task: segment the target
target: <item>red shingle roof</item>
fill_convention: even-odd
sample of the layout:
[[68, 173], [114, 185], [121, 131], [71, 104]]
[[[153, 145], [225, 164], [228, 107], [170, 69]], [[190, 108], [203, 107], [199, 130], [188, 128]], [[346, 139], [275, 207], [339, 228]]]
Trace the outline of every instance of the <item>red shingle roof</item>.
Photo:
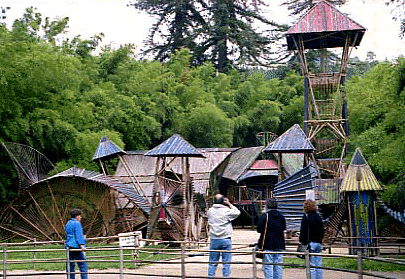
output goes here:
[[292, 38], [301, 35], [304, 40], [304, 47], [308, 49], [335, 47], [343, 47], [345, 42], [346, 34], [348, 34], [351, 38], [352, 43], [355, 46], [359, 45], [366, 29], [348, 17], [330, 4], [324, 1], [321, 1], [314, 6], [292, 27], [286, 33], [287, 37], [288, 49], [291, 50], [296, 49], [295, 45]]

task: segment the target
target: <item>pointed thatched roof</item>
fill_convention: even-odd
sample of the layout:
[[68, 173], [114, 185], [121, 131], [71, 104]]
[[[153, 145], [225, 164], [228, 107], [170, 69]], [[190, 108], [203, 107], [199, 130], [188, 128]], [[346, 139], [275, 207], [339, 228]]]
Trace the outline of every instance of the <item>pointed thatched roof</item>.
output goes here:
[[264, 150], [264, 152], [269, 153], [311, 153], [315, 151], [315, 149], [308, 139], [304, 132], [298, 124], [295, 124], [288, 130], [267, 146]]
[[371, 169], [364, 158], [359, 148], [357, 148], [355, 152], [351, 162], [346, 172], [345, 176], [341, 185], [341, 192], [358, 191], [378, 191], [382, 189], [379, 183], [373, 173]]
[[288, 50], [293, 50], [297, 49], [294, 40], [298, 41], [299, 36], [303, 38], [304, 45], [304, 49], [316, 49], [325, 48], [344, 47], [346, 42], [346, 36], [350, 36], [350, 42], [351, 46], [358, 46], [360, 43], [365, 32], [365, 28], [360, 25], [338, 10], [326, 1], [321, 1], [314, 6], [289, 29], [286, 34], [287, 38]]
[[113, 157], [117, 156], [119, 154], [126, 154], [126, 152], [124, 151], [114, 143], [111, 141], [105, 136], [104, 135], [101, 139], [99, 144], [93, 157], [93, 161], [95, 160], [112, 158]]
[[199, 151], [179, 135], [175, 133], [174, 135], [156, 147], [146, 153], [145, 156], [164, 157], [204, 157]]

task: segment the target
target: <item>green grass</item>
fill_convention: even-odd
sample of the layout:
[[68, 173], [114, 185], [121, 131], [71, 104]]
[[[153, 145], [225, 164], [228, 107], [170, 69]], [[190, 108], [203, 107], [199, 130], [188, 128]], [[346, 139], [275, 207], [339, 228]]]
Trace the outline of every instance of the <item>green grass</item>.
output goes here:
[[[87, 251], [87, 257], [89, 264], [89, 268], [102, 270], [112, 268], [119, 268], [119, 250], [107, 250], [107, 248], [117, 247], [117, 245], [102, 245], [92, 244], [87, 248], [105, 248], [104, 250], [94, 251]], [[62, 245], [47, 245], [38, 247], [35, 249], [48, 250], [50, 251], [36, 252], [36, 259], [56, 259], [60, 262], [44, 263], [36, 263], [35, 270], [58, 271], [65, 270], [65, 263], [66, 255]], [[139, 253], [139, 261], [155, 261], [174, 258], [180, 255], [173, 255], [179, 253], [179, 249], [171, 249], [174, 254], [162, 253], [159, 250], [168, 248], [161, 245], [156, 246], [149, 246]], [[34, 257], [34, 252], [28, 251], [7, 253], [7, 260], [28, 260], [31, 262], [22, 264], [10, 263], [7, 264], [7, 270], [30, 270], [34, 269], [34, 265], [32, 261]], [[386, 263], [373, 260], [363, 260], [363, 269], [373, 271], [385, 271], [389, 272], [398, 271], [405, 271], [405, 264]], [[323, 260], [323, 267], [327, 267], [357, 270], [357, 259], [341, 258], [329, 258], [325, 257]], [[296, 257], [285, 257], [283, 258], [284, 264], [305, 265], [305, 261]], [[131, 250], [124, 250], [124, 259], [129, 261], [134, 259]], [[34, 249], [33, 247], [8, 247], [7, 250], [27, 250]], [[136, 268], [134, 262], [124, 262], [124, 268]], [[3, 260], [3, 254], [0, 249], [0, 264]], [[113, 260], [117, 262], [101, 262], [98, 260]], [[397, 259], [405, 259], [405, 256], [396, 256]], [[51, 251], [51, 249], [58, 249], [58, 251]], [[144, 265], [149, 263], [142, 263]]]
[[[397, 271], [405, 271], [405, 265], [403, 264], [387, 263], [374, 260], [363, 260], [363, 270], [378, 271], [390, 272]], [[357, 270], [358, 266], [357, 259], [341, 258], [328, 258], [324, 257], [322, 263], [322, 267], [339, 268], [346, 269]], [[305, 265], [305, 261], [302, 259], [290, 257], [284, 257], [282, 261], [286, 264]], [[405, 257], [395, 257], [399, 259]]]
[[[48, 251], [33, 252], [29, 251], [7, 252], [7, 261], [16, 260], [26, 260], [31, 262], [27, 263], [7, 263], [7, 270], [30, 270], [35, 268], [37, 270], [65, 270], [66, 260], [66, 252], [62, 245], [47, 245], [45, 246], [37, 246], [35, 250], [50, 250]], [[118, 246], [116, 245], [90, 245], [87, 249], [96, 248], [106, 248], [105, 250], [87, 251], [86, 257], [89, 263], [89, 267], [93, 269], [98, 269], [119, 268], [120, 252], [119, 250], [107, 250]], [[143, 250], [138, 254], [138, 259], [142, 261], [155, 261], [173, 258], [178, 255], [160, 253], [157, 249], [168, 248], [161, 245], [149, 246]], [[130, 261], [134, 259], [133, 251], [129, 250], [123, 250], [124, 261]], [[33, 247], [8, 247], [6, 251], [27, 250], [34, 250]], [[38, 260], [52, 259], [52, 263], [46, 263], [38, 262], [34, 265], [32, 261], [34, 257]], [[135, 268], [134, 262], [124, 262], [124, 268]], [[3, 262], [3, 254], [0, 249], [0, 262]], [[178, 251], [174, 251], [174, 253], [178, 253]], [[116, 261], [114, 262], [106, 262], [108, 261]], [[57, 249], [57, 251], [51, 251]]]

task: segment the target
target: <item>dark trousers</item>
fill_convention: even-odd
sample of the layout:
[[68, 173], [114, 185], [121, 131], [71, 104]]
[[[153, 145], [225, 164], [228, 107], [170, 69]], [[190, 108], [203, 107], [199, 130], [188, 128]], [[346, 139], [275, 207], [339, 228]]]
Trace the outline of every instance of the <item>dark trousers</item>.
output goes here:
[[[67, 271], [69, 267], [70, 274], [70, 278], [67, 279], [75, 279], [75, 267], [76, 261], [81, 261], [86, 260], [86, 258], [84, 252], [80, 251], [69, 251], [69, 261], [67, 264], [66, 269]], [[80, 278], [83, 279], [87, 279], [88, 277], [87, 270], [88, 272], [88, 266], [87, 262], [77, 262], [80, 272]]]

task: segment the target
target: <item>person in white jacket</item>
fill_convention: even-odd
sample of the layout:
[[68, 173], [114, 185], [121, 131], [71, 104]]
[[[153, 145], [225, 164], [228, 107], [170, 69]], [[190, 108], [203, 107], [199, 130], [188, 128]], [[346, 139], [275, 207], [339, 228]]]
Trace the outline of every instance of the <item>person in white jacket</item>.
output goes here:
[[221, 255], [223, 264], [222, 273], [224, 278], [230, 278], [231, 266], [232, 253], [228, 252], [220, 252], [216, 250], [227, 251], [231, 251], [232, 247], [232, 242], [231, 238], [233, 232], [232, 223], [230, 223], [240, 215], [240, 211], [230, 203], [229, 199], [220, 194], [215, 194], [213, 206], [209, 209], [207, 214], [210, 231], [210, 248], [208, 272], [208, 278], [214, 278]]

